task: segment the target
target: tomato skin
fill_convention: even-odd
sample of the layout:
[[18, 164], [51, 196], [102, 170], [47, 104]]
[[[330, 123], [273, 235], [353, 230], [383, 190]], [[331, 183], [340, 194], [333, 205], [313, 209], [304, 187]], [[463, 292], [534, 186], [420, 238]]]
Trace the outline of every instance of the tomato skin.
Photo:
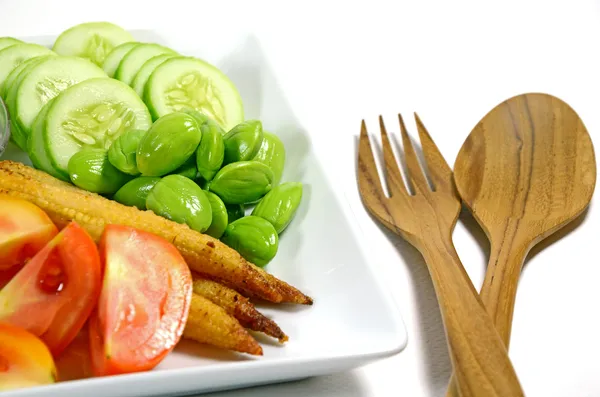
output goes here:
[[0, 288], [4, 287], [18, 272], [26, 261], [30, 259], [39, 251], [58, 233], [58, 229], [43, 210], [28, 201], [0, 194]]
[[24, 328], [44, 341], [54, 356], [58, 356], [77, 335], [86, 322], [98, 300], [101, 286], [101, 264], [97, 247], [88, 233], [75, 222], [71, 222], [64, 228], [40, 251], [34, 256], [0, 292], [0, 320]]
[[133, 228], [119, 225], [107, 225], [99, 243], [100, 256], [103, 260], [104, 276], [102, 290], [98, 304], [89, 321], [90, 346], [93, 372], [97, 376], [120, 374], [150, 370], [160, 363], [168, 353], [172, 351], [181, 338], [188, 316], [192, 293], [192, 278], [190, 270], [182, 256], [173, 244], [153, 234]]
[[54, 383], [56, 380], [56, 368], [51, 353], [45, 344], [37, 337], [24, 329], [5, 323], [0, 323], [0, 391], [4, 391], [27, 387]]

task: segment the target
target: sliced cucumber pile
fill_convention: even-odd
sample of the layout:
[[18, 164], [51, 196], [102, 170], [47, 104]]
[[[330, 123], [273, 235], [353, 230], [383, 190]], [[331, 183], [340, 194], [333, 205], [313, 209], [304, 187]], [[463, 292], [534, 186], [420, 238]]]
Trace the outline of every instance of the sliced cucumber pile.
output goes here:
[[46, 55], [52, 53], [51, 50], [41, 45], [28, 43], [22, 43], [9, 46], [1, 50], [0, 51], [0, 93], [3, 88], [3, 83], [12, 70], [25, 60], [42, 55]]
[[106, 78], [96, 78], [83, 81], [68, 88], [57, 96], [48, 110], [46, 117], [43, 138], [45, 149], [52, 168], [61, 173], [68, 173], [67, 166], [71, 157], [84, 148], [97, 148], [109, 150], [110, 144], [126, 131], [138, 129], [146, 130], [151, 126], [152, 122], [148, 109], [132, 88], [117, 80]]
[[114, 76], [117, 79], [127, 84], [131, 85], [132, 82], [137, 72], [138, 72], [145, 62], [155, 56], [165, 54], [176, 54], [176, 52], [166, 47], [156, 44], [143, 43], [135, 47], [124, 56]]
[[206, 115], [218, 123], [224, 130], [228, 131], [244, 119], [243, 105], [240, 95], [235, 86], [227, 76], [214, 66], [200, 59], [191, 57], [175, 57], [164, 62], [155, 69], [146, 83], [144, 91], [144, 99], [155, 119], [166, 114], [188, 108], [194, 109]]
[[119, 67], [120, 63], [125, 55], [135, 47], [141, 43], [138, 42], [126, 42], [114, 48], [108, 55], [105, 59], [102, 66], [105, 71], [109, 77], [114, 77], [115, 73]]
[[60, 34], [51, 49], [34, 43], [27, 43], [13, 37], [0, 37], [0, 93], [10, 114], [11, 140], [29, 155], [33, 165], [62, 180], [69, 181], [68, 165], [71, 157], [85, 148], [107, 149], [122, 134], [131, 130], [148, 130], [154, 121], [164, 115], [178, 111], [198, 111], [215, 121], [226, 133], [244, 120], [244, 108], [240, 94], [229, 77], [213, 65], [201, 59], [181, 54], [173, 49], [160, 44], [136, 41], [132, 35], [123, 28], [108, 22], [91, 22], [75, 25]]
[[53, 47], [53, 51], [60, 55], [75, 56], [88, 59], [97, 65], [102, 66], [107, 55], [117, 46], [126, 42], [134, 41], [131, 34], [122, 28], [114, 24], [107, 22], [90, 22], [77, 25], [63, 32], [56, 40]]
[[161, 54], [153, 57], [144, 63], [135, 76], [131, 85], [139, 96], [143, 98], [145, 84], [150, 76], [157, 67], [165, 61], [176, 56], [172, 54]]

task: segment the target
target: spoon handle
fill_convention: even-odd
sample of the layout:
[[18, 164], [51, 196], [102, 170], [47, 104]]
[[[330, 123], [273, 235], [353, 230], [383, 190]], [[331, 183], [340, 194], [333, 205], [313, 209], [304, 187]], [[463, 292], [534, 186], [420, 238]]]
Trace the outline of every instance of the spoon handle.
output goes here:
[[457, 255], [450, 236], [435, 238], [435, 232], [420, 248], [428, 266], [439, 303], [448, 341], [451, 359], [456, 372], [457, 384], [463, 396], [472, 396], [476, 397], [497, 396], [509, 397], [524, 396], [522, 389], [503, 343]]
[[[530, 248], [528, 239], [518, 238], [518, 224], [509, 221], [503, 235], [498, 238], [491, 237], [491, 252], [485, 277], [480, 294], [481, 299], [494, 323], [497, 330], [508, 351], [518, 281], [524, 261]], [[453, 375], [450, 382], [446, 397], [470, 397], [470, 394], [458, 393], [456, 382]]]

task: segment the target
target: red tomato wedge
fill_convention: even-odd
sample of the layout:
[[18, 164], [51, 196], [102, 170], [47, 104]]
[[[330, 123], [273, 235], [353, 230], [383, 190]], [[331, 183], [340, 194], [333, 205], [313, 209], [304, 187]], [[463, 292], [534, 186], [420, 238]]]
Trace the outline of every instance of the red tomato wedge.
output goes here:
[[22, 268], [23, 264], [43, 248], [45, 244], [53, 238], [59, 231], [44, 211], [32, 203], [6, 195], [0, 195], [0, 288], [7, 284], [14, 275]]
[[98, 250], [90, 235], [75, 222], [71, 222], [25, 265], [19, 272], [0, 292], [0, 322], [6, 322], [24, 328], [44, 341], [54, 356], [60, 354], [75, 337], [84, 325], [97, 303], [101, 288], [101, 263]]
[[104, 263], [104, 276], [102, 290], [97, 309], [90, 318], [90, 342], [93, 372], [97, 376], [109, 375], [144, 371], [154, 368], [175, 346], [181, 338], [188, 316], [192, 292], [192, 278], [190, 270], [178, 250], [169, 242], [153, 234], [132, 228], [118, 225], [107, 225], [99, 245], [101, 257]]
[[5, 323], [0, 323], [0, 391], [4, 391], [53, 383], [56, 381], [56, 370], [52, 355], [46, 345], [36, 336], [21, 328]]

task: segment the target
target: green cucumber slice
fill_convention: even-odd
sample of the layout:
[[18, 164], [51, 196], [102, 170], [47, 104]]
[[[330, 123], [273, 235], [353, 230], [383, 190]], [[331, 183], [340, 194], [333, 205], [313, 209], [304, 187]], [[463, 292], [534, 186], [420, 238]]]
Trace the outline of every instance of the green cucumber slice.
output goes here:
[[60, 172], [68, 173], [67, 165], [72, 155], [84, 148], [97, 148], [108, 149], [114, 140], [127, 131], [135, 129], [148, 130], [152, 123], [151, 116], [143, 102], [133, 89], [122, 82], [108, 78], [96, 78], [84, 81], [68, 88], [56, 97], [48, 112], [44, 134], [44, 139], [47, 146], [47, 153], [50, 159], [52, 166]]
[[17, 145], [20, 148], [25, 151], [27, 139], [27, 134], [22, 131], [16, 119], [17, 112], [15, 99], [16, 97], [18, 87], [23, 78], [26, 76], [33, 67], [41, 62], [48, 57], [52, 56], [56, 56], [56, 54], [52, 55], [48, 55], [32, 58], [21, 63], [16, 69], [22, 68], [11, 84], [4, 87], [6, 93], [5, 100], [5, 104], [10, 116], [11, 136], [11, 141]]
[[106, 57], [102, 66], [107, 75], [112, 78], [117, 70], [121, 61], [125, 55], [135, 47], [141, 43], [137, 42], [126, 42], [114, 48]]
[[133, 79], [145, 62], [155, 56], [163, 54], [170, 54], [177, 55], [176, 52], [169, 48], [156, 44], [143, 43], [134, 48], [126, 54], [120, 63], [114, 77], [119, 80], [131, 86]]
[[88, 60], [75, 57], [57, 56], [50, 57], [28, 69], [28, 73], [18, 84], [13, 116], [21, 131], [27, 136], [30, 131], [33, 121], [44, 104], [69, 87], [82, 81], [93, 78], [108, 78], [104, 70]]
[[144, 88], [150, 76], [156, 68], [165, 61], [176, 56], [172, 54], [161, 54], [153, 57], [144, 63], [140, 69], [135, 76], [131, 85], [132, 87], [140, 97], [143, 97], [144, 92]]
[[22, 41], [12, 37], [0, 37], [0, 50], [13, 45], [23, 43]]
[[23, 43], [10, 46], [0, 50], [0, 92], [2, 92], [5, 80], [12, 70], [25, 60], [38, 56], [52, 54], [51, 50], [43, 46], [36, 44]]
[[59, 179], [66, 181], [70, 181], [69, 174], [60, 171], [53, 167], [52, 163], [48, 155], [47, 150], [48, 145], [46, 143], [44, 133], [46, 126], [47, 115], [49, 110], [53, 103], [54, 99], [52, 99], [42, 108], [36, 117], [32, 126], [31, 133], [28, 138], [27, 143], [27, 153], [34, 167], [43, 171]]
[[119, 26], [108, 22], [89, 22], [74, 26], [61, 33], [56, 40], [52, 49], [60, 55], [74, 56], [88, 59], [101, 67], [107, 55], [117, 46], [125, 42], [135, 41], [131, 34]]
[[144, 90], [144, 99], [155, 119], [166, 114], [188, 108], [194, 109], [208, 116], [220, 125], [224, 130], [228, 131], [244, 119], [243, 103], [238, 90], [230, 79], [216, 67], [200, 59], [191, 57], [176, 57], [165, 61], [155, 69], [148, 80]]
[[19, 78], [20, 73], [27, 67], [36, 62], [38, 62], [46, 57], [51, 56], [57, 56], [53, 52], [52, 54], [40, 56], [28, 59], [20, 64], [11, 71], [7, 77], [4, 82], [3, 89], [1, 94], [2, 98], [6, 98], [6, 96], [10, 90], [15, 81]]

